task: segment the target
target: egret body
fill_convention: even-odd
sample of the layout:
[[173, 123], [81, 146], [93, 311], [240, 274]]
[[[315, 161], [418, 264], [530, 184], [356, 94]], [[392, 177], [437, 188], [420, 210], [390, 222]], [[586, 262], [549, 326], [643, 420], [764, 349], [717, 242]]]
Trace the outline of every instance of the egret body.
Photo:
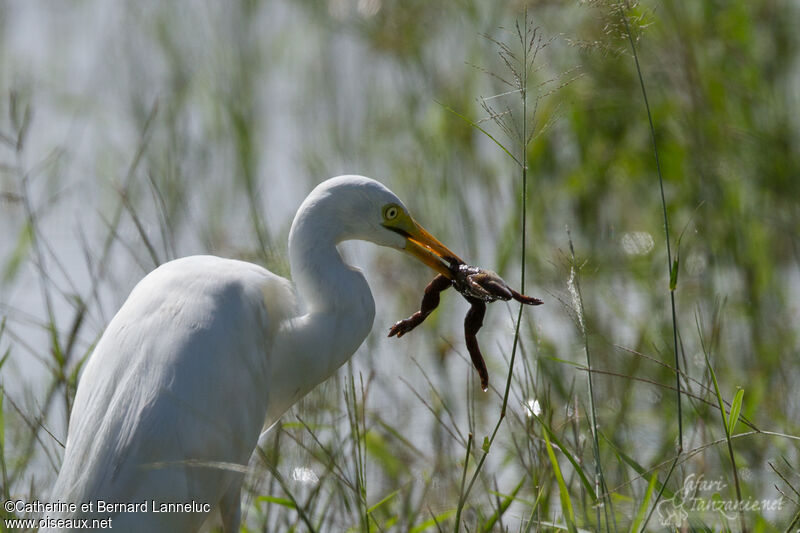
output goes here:
[[[371, 331], [375, 310], [372, 294], [362, 272], [344, 263], [336, 247], [339, 242], [357, 239], [406, 251], [444, 275], [451, 276], [447, 261], [457, 257], [416, 223], [400, 200], [382, 184], [361, 176], [342, 176], [325, 181], [310, 193], [298, 210], [289, 233], [289, 258], [294, 284], [254, 264], [208, 256], [187, 257], [161, 265], [140, 282], [108, 326], [87, 363], [80, 379], [70, 420], [64, 460], [50, 500], [78, 504], [78, 513], [60, 518], [111, 518], [114, 531], [183, 532], [197, 530], [209, 515], [206, 508], [171, 513], [151, 512], [160, 503], [198, 504], [220, 509], [224, 531], [239, 531], [242, 469], [247, 465], [262, 429], [274, 423], [287, 409], [346, 362]], [[108, 512], [81, 513], [79, 504], [100, 501], [116, 505]], [[147, 502], [147, 513], [128, 505]]]

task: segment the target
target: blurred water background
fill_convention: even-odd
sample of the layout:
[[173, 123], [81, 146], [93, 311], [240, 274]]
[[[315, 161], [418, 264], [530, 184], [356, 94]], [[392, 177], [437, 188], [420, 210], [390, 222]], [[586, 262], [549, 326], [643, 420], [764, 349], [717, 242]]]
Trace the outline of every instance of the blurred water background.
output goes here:
[[[489, 139], [450, 108], [514, 147], [480, 104], [483, 97], [518, 126], [523, 121], [519, 97], [499, 79], [509, 75], [493, 39], [515, 48], [524, 2], [362, 0], [201, 2], [26, 1], [0, 2], [0, 344], [3, 423], [3, 493], [30, 498], [44, 495], [57, 472], [66, 433], [67, 411], [81, 364], [135, 283], [159, 263], [203, 252], [251, 260], [287, 277], [286, 240], [294, 211], [313, 186], [332, 175], [355, 173], [377, 178], [396, 192], [424, 225], [460, 255], [518, 284], [520, 276], [520, 169]], [[614, 2], [528, 2], [528, 16], [547, 40], [528, 85], [536, 113], [524, 117], [537, 134], [528, 147], [527, 293], [544, 298], [545, 306], [525, 311], [507, 419], [466, 506], [469, 529], [522, 531], [532, 519], [541, 527], [562, 520], [563, 508], [538, 421], [528, 415], [536, 400], [548, 425], [586, 472], [594, 472], [582, 322], [594, 360], [601, 458], [619, 527], [626, 528], [646, 496], [652, 468], [676, 455], [677, 421], [673, 371], [639, 354], [673, 365], [669, 282], [660, 198], [649, 128], [633, 57]], [[668, 485], [675, 492], [690, 473], [734, 483], [725, 445], [698, 448], [723, 436], [704, 352], [708, 354], [726, 400], [745, 389], [742, 413], [753, 427], [784, 436], [754, 435], [733, 440], [745, 498], [774, 499], [798, 486], [798, 383], [800, 298], [800, 69], [795, 1], [688, 2], [642, 2], [626, 10], [637, 44], [656, 129], [674, 252], [680, 258], [676, 293], [680, 356], [693, 398], [683, 397], [684, 449], [699, 451], [686, 459]], [[358, 510], [388, 498], [370, 517], [382, 530], [436, 530], [431, 515], [447, 523], [457, 505], [468, 432], [480, 443], [496, 422], [514, 334], [515, 306], [492, 305], [480, 338], [496, 390], [481, 394], [466, 354], [460, 323], [468, 305], [452, 293], [418, 331], [400, 340], [384, 338], [389, 325], [413, 312], [432, 273], [391, 251], [350, 242], [344, 246], [349, 261], [364, 269], [378, 303], [374, 331], [346, 368], [284, 416], [267, 455], [285, 481], [282, 487], [255, 457], [244, 521], [251, 530], [286, 530], [300, 520], [297, 510], [262, 497], [297, 498], [321, 530], [365, 529]], [[580, 525], [594, 530], [597, 515], [576, 471], [560, 456]], [[788, 499], [780, 511], [746, 514], [751, 529], [788, 526], [798, 507]], [[346, 396], [351, 375], [366, 432], [354, 439]], [[570, 271], [578, 272], [585, 313], [576, 304]], [[713, 515], [700, 517], [710, 528], [737, 520]], [[366, 464], [352, 457], [362, 446]], [[568, 228], [577, 259], [570, 256]]]

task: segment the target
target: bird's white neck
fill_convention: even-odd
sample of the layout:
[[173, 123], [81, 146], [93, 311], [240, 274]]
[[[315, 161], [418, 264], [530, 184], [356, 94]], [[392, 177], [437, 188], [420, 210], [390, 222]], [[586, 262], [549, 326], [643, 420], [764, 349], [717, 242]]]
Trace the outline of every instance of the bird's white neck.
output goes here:
[[[268, 419], [273, 420], [318, 384], [325, 380], [350, 358], [371, 331], [375, 313], [374, 299], [362, 273], [344, 262], [337, 248], [337, 244], [348, 237], [336, 230], [342, 226], [335, 220], [335, 213], [325, 213], [320, 205], [304, 205], [298, 213], [290, 231], [289, 250], [292, 277], [306, 313], [285, 322], [276, 339], [280, 356], [273, 360], [273, 373]], [[289, 374], [296, 375], [296, 379], [286, 379]]]

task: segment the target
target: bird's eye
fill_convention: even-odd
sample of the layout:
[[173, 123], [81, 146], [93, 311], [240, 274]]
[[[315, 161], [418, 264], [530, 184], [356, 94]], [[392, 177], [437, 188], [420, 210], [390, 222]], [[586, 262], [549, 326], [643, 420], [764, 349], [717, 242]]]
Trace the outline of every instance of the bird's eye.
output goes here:
[[384, 210], [384, 216], [385, 220], [390, 221], [396, 219], [399, 214], [399, 210], [398, 206], [394, 205], [388, 205]]

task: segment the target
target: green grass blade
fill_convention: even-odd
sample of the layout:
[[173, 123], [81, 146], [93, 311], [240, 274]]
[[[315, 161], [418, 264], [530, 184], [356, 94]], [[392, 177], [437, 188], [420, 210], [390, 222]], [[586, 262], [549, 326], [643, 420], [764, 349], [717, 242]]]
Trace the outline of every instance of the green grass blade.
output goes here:
[[548, 455], [558, 484], [562, 508], [567, 527], [570, 533], [576, 533], [577, 531], [574, 521], [574, 512], [569, 492], [560, 469], [559, 465], [548, 436], [548, 432], [544, 433]]
[[373, 505], [367, 509], [367, 513], [371, 514], [373, 512], [377, 509], [391, 500], [399, 494], [400, 490], [398, 489], [389, 494], [378, 502]]
[[456, 509], [451, 509], [433, 517], [430, 519], [425, 521], [410, 529], [408, 533], [420, 533], [443, 522], [456, 513]]
[[293, 509], [297, 509], [296, 503], [287, 498], [284, 498], [266, 495], [267, 496], [259, 496], [255, 501], [262, 502], [266, 502], [266, 503], [279, 505], [288, 508]]
[[657, 475], [653, 474], [650, 479], [648, 486], [641, 504], [635, 517], [633, 522], [631, 524], [629, 531], [632, 533], [639, 531], [647, 511], [657, 483]]
[[534, 417], [542, 426], [545, 431], [547, 437], [552, 440], [572, 465], [579, 477], [587, 493], [592, 499], [593, 504], [597, 502], [596, 495], [592, 484], [587, 477], [579, 463], [557, 436], [543, 420], [538, 416], [532, 413]]
[[735, 427], [738, 421], [741, 410], [743, 400], [744, 390], [740, 388], [737, 392], [731, 405], [728, 422], [728, 433], [731, 437], [734, 433]]
[[675, 291], [677, 287], [678, 276], [679, 266], [679, 256], [675, 256], [677, 257], [673, 260], [672, 266], [670, 272], [670, 291]]
[[[727, 418], [726, 420], [725, 405], [721, 393], [715, 371], [709, 360], [708, 350], [703, 345], [703, 351], [707, 368], [711, 377], [722, 418], [722, 421], [728, 437], [730, 436], [729, 428]], [[699, 330], [699, 323], [698, 328]]]
[[[631, 457], [618, 448], [615, 443], [601, 432], [598, 434], [603, 437], [604, 441], [608, 443], [612, 450], [618, 458], [627, 464], [643, 478], [644, 478], [650, 473], [650, 469], [644, 467]], [[672, 499], [675, 495], [672, 491], [665, 487], [662, 487], [662, 483], [656, 479], [656, 488], [661, 491], [663, 491], [663, 496], [668, 499]]]
[[33, 243], [34, 236], [32, 224], [26, 223], [21, 229], [14, 249], [11, 253], [9, 259], [6, 264], [3, 272], [2, 281], [6, 283], [14, 279], [19, 271], [24, 261], [27, 257]]
[[537, 495], [536, 499], [531, 508], [527, 523], [525, 529], [523, 533], [530, 533], [535, 521], [535, 516], [542, 498], [544, 487], [540, 486]]
[[500, 506], [484, 523], [482, 527], [482, 531], [487, 532], [491, 532], [500, 518], [502, 517], [516, 497], [516, 496], [523, 485], [527, 476], [523, 476], [519, 483], [513, 489], [510, 494], [504, 496], [503, 500], [501, 501]]
[[397, 478], [406, 469], [406, 465], [399, 459], [397, 455], [381, 434], [375, 431], [368, 430], [363, 437], [366, 450], [373, 463], [380, 467], [390, 478]]

